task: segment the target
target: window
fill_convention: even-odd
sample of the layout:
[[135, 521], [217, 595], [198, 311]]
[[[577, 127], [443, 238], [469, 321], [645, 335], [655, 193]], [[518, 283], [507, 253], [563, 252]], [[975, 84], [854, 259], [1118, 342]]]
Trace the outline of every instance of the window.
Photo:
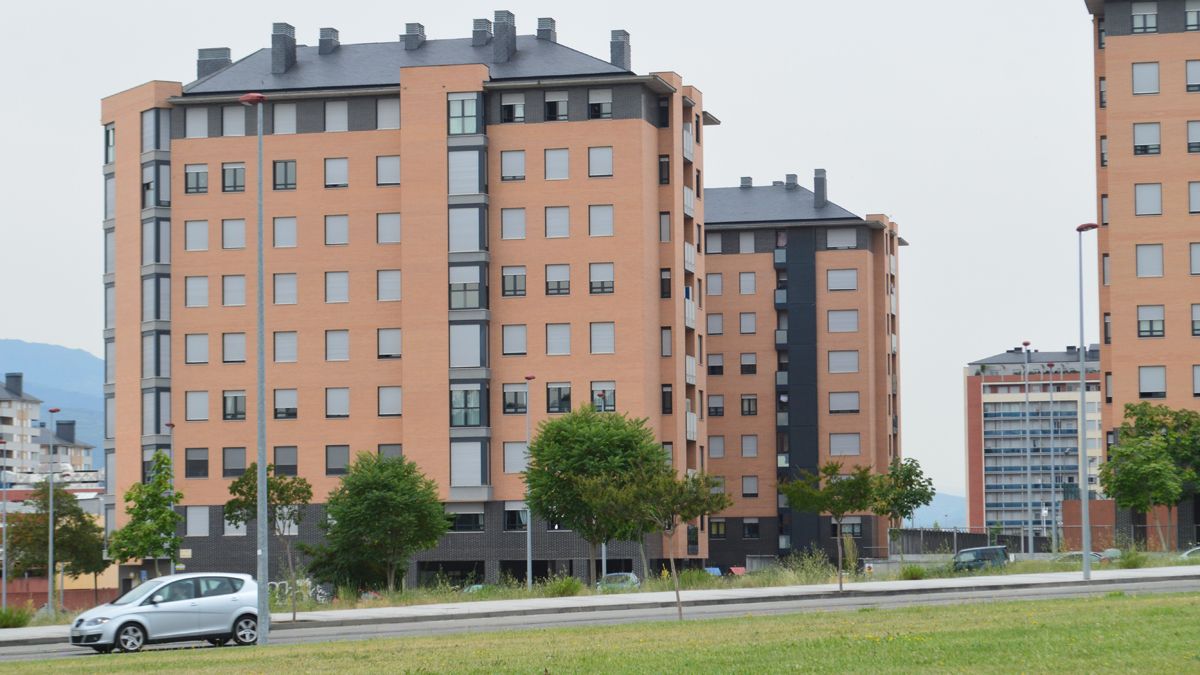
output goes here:
[[718, 435], [710, 435], [708, 438], [708, 453], [710, 458], [725, 458], [725, 440], [724, 436]]
[[661, 387], [661, 408], [662, 414], [666, 415], [673, 414], [673, 386], [670, 384], [663, 384]]
[[616, 412], [616, 400], [615, 383], [611, 381], [591, 382], [591, 399], [592, 405], [598, 412]]
[[1156, 155], [1160, 154], [1161, 147], [1160, 142], [1160, 123], [1136, 123], [1133, 125], [1134, 155]]
[[546, 295], [568, 295], [570, 292], [569, 269], [569, 265], [554, 264], [552, 265], [546, 265]]
[[295, 103], [274, 103], [272, 113], [273, 133], [277, 135], [296, 133], [296, 112], [297, 108]]
[[244, 363], [246, 358], [246, 334], [240, 333], [227, 333], [223, 334], [223, 362], [228, 363]]
[[277, 305], [293, 305], [297, 303], [297, 276], [295, 273], [273, 274], [273, 302]]
[[451, 323], [450, 328], [450, 368], [476, 368], [484, 365], [484, 349], [485, 345], [484, 332], [484, 326], [477, 323]]
[[223, 306], [245, 306], [245, 277], [242, 275], [228, 275], [222, 277], [222, 302]]
[[208, 221], [185, 221], [185, 245], [184, 247], [186, 251], [203, 251], [208, 249]]
[[671, 327], [660, 327], [660, 356], [667, 357], [671, 356], [673, 352], [673, 332]]
[[478, 150], [452, 150], [448, 153], [448, 192], [452, 195], [484, 193], [482, 169], [482, 153]]
[[393, 459], [403, 457], [402, 444], [386, 443], [377, 445], [377, 453], [380, 458], [387, 459]]
[[739, 232], [739, 254], [751, 254], [755, 252], [755, 240], [753, 232]]
[[1136, 274], [1138, 278], [1163, 277], [1163, 249], [1162, 244], [1140, 244], [1135, 246], [1136, 254]]
[[717, 254], [722, 253], [722, 234], [719, 232], [708, 232], [705, 237], [705, 247], [704, 252], [707, 254]]
[[829, 412], [832, 414], [841, 414], [858, 413], [860, 410], [860, 397], [858, 392], [829, 392]]
[[742, 296], [756, 293], [756, 276], [754, 272], [743, 272], [739, 274], [739, 292]]
[[222, 188], [223, 192], [245, 192], [245, 170], [244, 163], [239, 162], [237, 163], [226, 163], [222, 164]]
[[1108, 142], [1106, 136], [1100, 136], [1100, 166], [1105, 168], [1108, 164]]
[[298, 455], [296, 446], [278, 446], [274, 448], [274, 476], [296, 476], [298, 473], [297, 469]]
[[334, 419], [349, 418], [349, 413], [350, 393], [349, 388], [325, 388], [325, 404], [326, 410], [325, 417]]
[[669, 155], [660, 155], [658, 158], [658, 172], [659, 184], [666, 185], [670, 183], [670, 159]]
[[503, 447], [503, 465], [504, 473], [515, 474], [522, 473], [526, 470], [528, 459], [528, 454], [526, 442], [521, 441], [519, 442], [504, 442]]
[[1107, 107], [1107, 95], [1106, 78], [1103, 77], [1099, 78], [1098, 95], [1098, 101], [1099, 107], [1103, 109]]
[[510, 239], [515, 240], [524, 239], [526, 235], [526, 221], [524, 208], [510, 208], [501, 210], [501, 239]]
[[708, 398], [707, 410], [709, 417], [721, 417], [724, 413], [724, 395], [710, 395]]
[[1109, 202], [1108, 195], [1101, 195], [1101, 224], [1107, 226], [1109, 223]]
[[[201, 537], [209, 535], [209, 506], [185, 506], [185, 537]], [[183, 582], [188, 591], [193, 591], [185, 593], [186, 597], [178, 596], [171, 594], [168, 599], [192, 599], [194, 592], [189, 582]]]
[[185, 194], [200, 194], [207, 193], [208, 189], [208, 168], [206, 164], [189, 164], [185, 166]]
[[527, 352], [527, 333], [525, 325], [504, 325], [502, 328], [502, 354], [507, 355], [525, 355]]
[[207, 391], [187, 391], [185, 394], [185, 421], [207, 421], [209, 418], [209, 410], [208, 406], [209, 400]]
[[348, 105], [347, 101], [326, 101], [324, 106], [325, 110], [325, 124], [324, 128], [326, 132], [339, 132], [348, 130]]
[[485, 244], [486, 213], [481, 207], [458, 207], [449, 209], [448, 217], [449, 233], [449, 252], [472, 252], [484, 250]]
[[707, 291], [707, 295], [712, 296], [721, 296], [723, 292], [723, 275], [720, 273], [706, 273]]
[[828, 369], [830, 374], [845, 373], [855, 373], [859, 372], [859, 352], [855, 350], [847, 351], [832, 351], [828, 352]]
[[185, 478], [208, 478], [208, 448], [187, 448], [185, 451]]
[[524, 266], [505, 266], [501, 268], [502, 280], [502, 296], [507, 297], [522, 297], [526, 295], [526, 270]]
[[707, 332], [710, 336], [723, 334], [723, 315], [719, 313], [710, 313], [706, 315]]
[[450, 527], [450, 532], [483, 532], [485, 528], [485, 514], [482, 512], [456, 512], [451, 514], [454, 519]]
[[545, 180], [565, 180], [569, 178], [569, 153], [567, 149], [548, 149], [544, 151], [545, 174]]
[[758, 408], [757, 403], [757, 395], [751, 394], [743, 394], [740, 399], [741, 403], [741, 407], [740, 411], [742, 416], [756, 416]]
[[349, 330], [325, 330], [325, 355], [327, 361], [345, 361], [349, 360]]
[[378, 416], [383, 417], [402, 416], [402, 387], [396, 386], [380, 386], [377, 390], [377, 408]]
[[1189, 246], [1189, 256], [1190, 258], [1189, 273], [1193, 275], [1200, 275], [1200, 243], [1191, 243]]
[[547, 355], [570, 355], [570, 324], [560, 323], [555, 324], [546, 324], [546, 351]]
[[273, 337], [274, 345], [274, 361], [277, 363], [289, 363], [297, 361], [297, 333], [293, 331], [283, 331], [279, 332], [275, 332]]
[[589, 208], [589, 236], [613, 236], [614, 218], [613, 205], [591, 205]]
[[401, 300], [402, 282], [401, 270], [377, 270], [377, 301], [386, 302], [397, 301]]
[[747, 498], [754, 498], [758, 497], [758, 476], [742, 476], [742, 497]]
[[749, 458], [758, 457], [758, 436], [753, 434], [748, 435], [742, 435], [740, 439], [741, 443], [741, 456]]
[[549, 91], [545, 93], [545, 121], [566, 121], [568, 118], [568, 93], [564, 91]]
[[669, 299], [672, 295], [672, 271], [668, 268], [662, 268], [660, 271], [660, 299]]
[[1185, 30], [1190, 31], [1195, 31], [1200, 30], [1200, 0], [1187, 0], [1185, 6]]
[[115, 161], [115, 128], [114, 124], [107, 124], [104, 128], [104, 163], [109, 164]]
[[857, 290], [857, 269], [831, 269], [827, 271], [827, 289], [830, 291], [848, 291]]
[[523, 181], [526, 175], [525, 164], [525, 153], [522, 149], [513, 151], [501, 151], [501, 177], [502, 181]]
[[514, 384], [503, 384], [502, 388], [503, 404], [503, 414], [523, 414], [527, 412], [528, 396], [528, 388], [527, 384], [519, 383]]
[[324, 241], [326, 245], [344, 245], [348, 244], [348, 230], [349, 224], [347, 215], [326, 215], [324, 218]]
[[708, 375], [723, 375], [724, 369], [723, 354], [720, 353], [708, 354]]
[[1200, 397], [1200, 365], [1193, 365], [1193, 397]]
[[1139, 374], [1139, 397], [1145, 399], [1166, 398], [1166, 374], [1164, 366], [1142, 366], [1138, 368]]
[[590, 350], [592, 354], [611, 354], [615, 353], [615, 324], [612, 322], [594, 322], [590, 324]]
[[1165, 317], [1164, 306], [1160, 305], [1141, 305], [1137, 307], [1138, 327], [1138, 337], [1163, 337], [1165, 333], [1164, 321]]
[[857, 247], [857, 231], [853, 228], [832, 228], [827, 231], [827, 238], [826, 247], [830, 249], [852, 249]]
[[377, 236], [377, 243], [384, 244], [400, 243], [401, 237], [401, 221], [399, 213], [380, 213], [376, 215], [377, 222], [376, 226]]
[[1111, 344], [1111, 337], [1112, 333], [1111, 326], [1111, 314], [1107, 312], [1103, 314], [1103, 340], [1104, 344]]
[[325, 455], [326, 475], [343, 475], [347, 473], [349, 464], [349, 445], [327, 445], [325, 449]]
[[1109, 254], [1105, 253], [1102, 256], [1102, 267], [1101, 274], [1102, 284], [1106, 286], [1110, 285], [1111, 276], [1110, 275], [1110, 259]]
[[246, 412], [246, 398], [245, 391], [241, 390], [223, 391], [223, 419], [227, 421], [236, 421], [245, 420]]
[[208, 111], [206, 107], [189, 107], [185, 109], [185, 138], [204, 138], [208, 137]]
[[546, 238], [563, 238], [569, 236], [570, 222], [569, 207], [546, 207], [545, 212], [545, 234]]
[[662, 243], [666, 243], [671, 241], [671, 229], [670, 212], [660, 212], [659, 217], [659, 241]]
[[518, 531], [525, 532], [528, 526], [527, 516], [528, 512], [526, 509], [510, 509], [506, 508], [504, 512], [504, 531]]
[[1189, 194], [1189, 213], [1200, 213], [1200, 182], [1188, 182]]
[[187, 334], [185, 337], [185, 363], [190, 364], [199, 364], [208, 362], [208, 334]]
[[348, 272], [341, 271], [325, 273], [325, 303], [343, 303], [348, 302]]
[[614, 291], [614, 267], [613, 263], [591, 263], [589, 266], [589, 285], [591, 294], [612, 294]]
[[723, 518], [713, 518], [709, 520], [709, 539], [726, 539], [726, 520]]
[[481, 288], [481, 268], [476, 265], [454, 265], [449, 268], [449, 309], [477, 309], [483, 306]]
[[832, 433], [829, 435], [830, 451], [831, 456], [856, 456], [860, 454], [860, 433]]
[[589, 177], [607, 177], [613, 175], [613, 147], [589, 147]]
[[740, 356], [740, 370], [741, 374], [756, 374], [757, 370], [757, 353], [742, 353]]
[[328, 188], [348, 187], [348, 158], [327, 158], [324, 160], [325, 174], [325, 187]]
[[478, 93], [449, 93], [448, 98], [448, 135], [478, 134]]
[[1132, 63], [1132, 80], [1133, 94], [1137, 95], [1144, 94], [1159, 94], [1159, 64], [1155, 62]]
[[858, 310], [828, 310], [827, 315], [828, 331], [831, 333], [852, 333], [858, 331]]
[[501, 123], [517, 123], [525, 121], [525, 93], [501, 93]]
[[381, 328], [377, 330], [377, 358], [382, 359], [389, 359], [400, 358], [402, 353], [402, 333], [400, 328]]
[[400, 156], [377, 156], [377, 185], [381, 186], [396, 185], [400, 184]]
[[232, 219], [228, 220], [222, 220], [222, 249], [241, 249], [245, 248], [245, 221], [241, 219]]
[[744, 334], [752, 334], [756, 333], [756, 313], [751, 312], [739, 313], [739, 333]]
[[1193, 336], [1200, 336], [1200, 304], [1191, 304], [1191, 324], [1192, 328], [1191, 332]]
[[592, 89], [588, 91], [588, 115], [589, 119], [612, 119], [612, 89]]
[[1200, 153], [1200, 121], [1189, 121], [1187, 124], [1187, 149], [1189, 153]]
[[571, 411], [571, 402], [570, 397], [571, 391], [571, 387], [570, 383], [547, 383], [547, 413], [566, 413]]
[[297, 230], [295, 217], [278, 217], [273, 219], [273, 245], [277, 248], [292, 248], [297, 246]]
[[298, 410], [298, 397], [296, 389], [274, 389], [274, 419], [296, 419]]
[[170, 240], [171, 232], [170, 221], [163, 219], [148, 219], [141, 223], [142, 264], [170, 263]]
[[376, 117], [377, 121], [376, 126], [377, 129], [400, 129], [400, 103], [398, 97], [389, 97], [387, 98], [379, 98], [376, 102]]
[[846, 516], [841, 519], [840, 523], [831, 523], [831, 537], [838, 537], [843, 535], [858, 538], [862, 538], [862, 528], [861, 517], [855, 516]]
[[1146, 2], [1132, 2], [1132, 23], [1131, 32], [1135, 34], [1142, 33], [1153, 33], [1157, 32], [1157, 2], [1153, 1]]
[[760, 535], [760, 526], [758, 518], [744, 518], [742, 525], [742, 539], [759, 539]]
[[1161, 184], [1156, 183], [1152, 184], [1135, 184], [1135, 215], [1162, 215], [1161, 196]]

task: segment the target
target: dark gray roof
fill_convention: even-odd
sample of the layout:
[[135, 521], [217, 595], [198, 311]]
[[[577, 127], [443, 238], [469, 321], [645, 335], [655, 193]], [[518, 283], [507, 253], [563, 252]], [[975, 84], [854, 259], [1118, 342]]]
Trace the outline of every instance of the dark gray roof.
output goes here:
[[29, 393], [16, 394], [6, 387], [3, 380], [0, 380], [0, 400], [11, 401], [20, 401], [32, 403], [41, 403], [41, 400], [28, 394]]
[[261, 49], [217, 72], [183, 87], [184, 94], [211, 94], [215, 93], [398, 85], [400, 67], [477, 64], [488, 65], [492, 79], [508, 79], [629, 74], [610, 63], [557, 43], [527, 35], [517, 37], [517, 49], [507, 63], [491, 63], [494, 45], [473, 46], [471, 38], [427, 40], [418, 49], [406, 50], [403, 41], [379, 43], [344, 44], [330, 54], [320, 55], [316, 46], [299, 46], [296, 51], [297, 61], [286, 73], [276, 75], [271, 73], [271, 49]]
[[[1060, 364], [1067, 364], [1078, 363], [1079, 355], [1077, 351], [1031, 351], [1029, 357], [1030, 363], [1043, 364], [1051, 363]], [[1023, 364], [1025, 357], [1021, 350], [1017, 348], [1006, 352], [982, 359], [970, 362], [970, 365], [1014, 365]], [[1089, 345], [1085, 358], [1087, 362], [1098, 362], [1100, 358], [1099, 345]]]
[[831, 202], [819, 209], [814, 207], [814, 194], [809, 190], [799, 186], [789, 189], [784, 185], [714, 188], [704, 189], [704, 220], [706, 225], [733, 223], [850, 219], [860, 219], [858, 216]]
[[37, 445], [48, 445], [53, 444], [57, 446], [72, 447], [87, 449], [92, 449], [94, 446], [77, 440], [73, 441], [68, 441], [53, 434], [49, 428], [45, 427], [41, 427], [38, 431], [38, 435], [36, 441]]

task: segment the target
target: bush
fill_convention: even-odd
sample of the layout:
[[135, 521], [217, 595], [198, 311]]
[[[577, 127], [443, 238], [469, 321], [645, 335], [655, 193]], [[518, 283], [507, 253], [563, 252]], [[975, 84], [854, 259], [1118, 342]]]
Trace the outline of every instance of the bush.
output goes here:
[[821, 584], [828, 583], [837, 573], [836, 566], [831, 563], [824, 552], [814, 545], [804, 551], [790, 555], [780, 561], [781, 566], [793, 575], [795, 582], [802, 585]]
[[900, 580], [922, 580], [927, 578], [928, 574], [927, 570], [923, 566], [909, 564], [911, 565], [904, 565], [900, 570]]
[[11, 606], [4, 610], [0, 610], [0, 628], [18, 628], [27, 626], [33, 618], [35, 611], [31, 602], [23, 606]]
[[543, 586], [544, 592], [547, 597], [565, 597], [578, 595], [584, 590], [584, 583], [577, 578], [572, 576], [556, 576], [544, 582]]
[[678, 575], [681, 589], [685, 590], [714, 588], [726, 585], [720, 577], [714, 576], [702, 569], [689, 568], [689, 569], [678, 570]]
[[1129, 549], [1123, 551], [1117, 561], [1117, 565], [1123, 569], [1135, 569], [1145, 567], [1148, 561], [1148, 556], [1143, 552], [1131, 546]]

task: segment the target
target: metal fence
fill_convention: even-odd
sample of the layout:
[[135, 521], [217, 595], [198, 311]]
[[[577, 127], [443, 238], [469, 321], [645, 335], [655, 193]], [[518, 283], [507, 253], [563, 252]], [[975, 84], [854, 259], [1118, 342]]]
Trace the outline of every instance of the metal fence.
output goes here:
[[[1092, 550], [1099, 551], [1110, 548], [1126, 549], [1132, 547], [1147, 551], [1180, 551], [1195, 547], [1200, 540], [1200, 526], [1190, 526], [1180, 527], [1174, 522], [1164, 522], [1160, 524], [1138, 524], [1094, 525], [1090, 526]], [[1083, 529], [1079, 526], [1065, 526], [1061, 528], [1062, 550], [1081, 550], [1080, 535]]]
[[[1010, 553], [1019, 553], [1026, 552], [1026, 537], [1013, 534], [994, 534], [985, 529], [965, 528], [937, 529], [919, 529], [908, 528], [889, 530], [889, 555], [912, 554], [952, 554], [966, 548], [999, 545], [1007, 546]], [[1051, 552], [1052, 546], [1050, 537], [1034, 536], [1034, 552]]]

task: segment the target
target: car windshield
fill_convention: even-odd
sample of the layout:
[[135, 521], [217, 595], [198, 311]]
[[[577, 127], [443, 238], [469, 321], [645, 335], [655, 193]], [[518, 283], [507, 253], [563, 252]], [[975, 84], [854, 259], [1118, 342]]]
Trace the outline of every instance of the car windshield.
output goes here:
[[113, 605], [123, 605], [137, 602], [146, 597], [154, 590], [162, 586], [161, 581], [156, 580], [146, 582], [134, 588], [110, 603]]
[[962, 551], [957, 555], [957, 559], [962, 562], [973, 562], [982, 559], [982, 551]]

